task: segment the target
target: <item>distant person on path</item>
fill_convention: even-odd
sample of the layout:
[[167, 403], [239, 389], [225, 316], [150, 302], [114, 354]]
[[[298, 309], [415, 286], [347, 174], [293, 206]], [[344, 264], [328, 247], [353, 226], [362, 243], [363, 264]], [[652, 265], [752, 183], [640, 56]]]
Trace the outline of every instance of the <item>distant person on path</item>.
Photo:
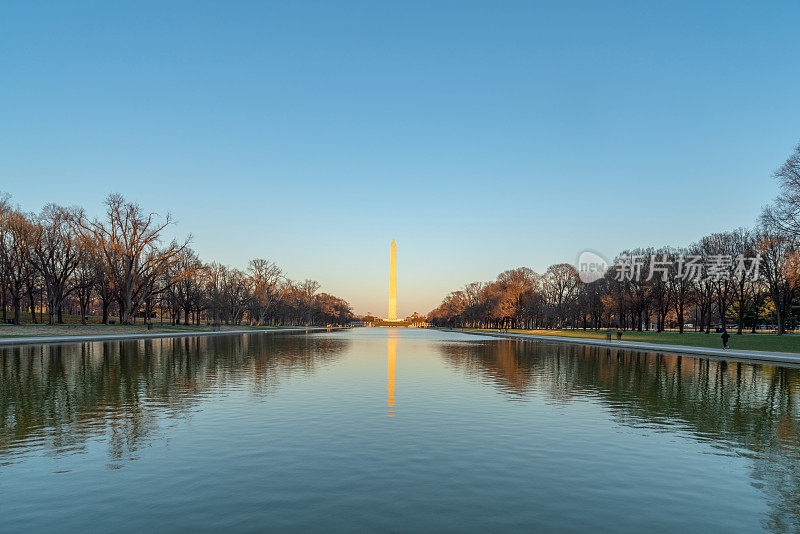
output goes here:
[[728, 343], [730, 336], [727, 330], [723, 329], [721, 336], [721, 337], [723, 344], [723, 349], [728, 349]]

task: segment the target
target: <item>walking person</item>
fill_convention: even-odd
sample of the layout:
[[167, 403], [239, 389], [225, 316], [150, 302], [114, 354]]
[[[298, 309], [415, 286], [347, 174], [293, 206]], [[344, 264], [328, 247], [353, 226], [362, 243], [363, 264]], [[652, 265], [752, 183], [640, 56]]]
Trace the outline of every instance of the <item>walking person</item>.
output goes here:
[[721, 336], [722, 341], [723, 345], [723, 349], [728, 349], [728, 343], [730, 336], [726, 329], [723, 329]]

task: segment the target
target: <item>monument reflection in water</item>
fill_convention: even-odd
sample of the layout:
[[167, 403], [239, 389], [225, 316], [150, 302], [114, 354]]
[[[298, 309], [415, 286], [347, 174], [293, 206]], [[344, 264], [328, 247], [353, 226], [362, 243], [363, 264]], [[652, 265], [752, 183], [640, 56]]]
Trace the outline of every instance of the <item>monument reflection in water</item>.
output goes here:
[[233, 336], [26, 347], [0, 350], [0, 492], [3, 530], [106, 530], [122, 524], [133, 530], [317, 528], [323, 525], [372, 530], [554, 530], [566, 528], [642, 531], [656, 525], [665, 530], [800, 531], [800, 371], [792, 368], [566, 345], [501, 341], [416, 329], [367, 329], [307, 336]]
[[387, 341], [387, 402], [389, 409], [388, 417], [394, 417], [395, 413], [394, 407], [395, 403], [395, 390], [396, 386], [395, 382], [396, 364], [397, 338], [391, 336]]

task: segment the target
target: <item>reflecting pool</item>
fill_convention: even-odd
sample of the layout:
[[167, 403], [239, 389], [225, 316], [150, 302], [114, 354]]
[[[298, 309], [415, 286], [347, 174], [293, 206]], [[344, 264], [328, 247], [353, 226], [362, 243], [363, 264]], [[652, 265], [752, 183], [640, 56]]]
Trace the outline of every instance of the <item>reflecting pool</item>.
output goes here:
[[562, 344], [521, 342], [426, 330], [367, 328], [319, 334], [219, 336], [0, 348], [0, 531], [280, 530], [285, 531], [486, 531], [537, 530], [797, 532], [800, 528], [800, 369]]

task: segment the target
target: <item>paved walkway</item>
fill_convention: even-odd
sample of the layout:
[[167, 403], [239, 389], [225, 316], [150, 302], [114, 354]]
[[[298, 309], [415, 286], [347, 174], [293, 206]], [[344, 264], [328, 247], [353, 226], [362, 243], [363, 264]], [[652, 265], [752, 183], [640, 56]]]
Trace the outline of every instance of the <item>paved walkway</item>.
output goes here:
[[772, 352], [748, 350], [730, 350], [699, 347], [623, 341], [610, 341], [598, 339], [524, 334], [503, 333], [462, 330], [452, 330], [448, 331], [501, 338], [559, 343], [567, 343], [598, 346], [610, 348], [638, 350], [651, 352], [687, 354], [739, 360], [776, 362], [800, 364], [800, 354], [777, 352]]
[[296, 328], [255, 329], [220, 331], [192, 331], [160, 333], [119, 334], [101, 335], [73, 335], [48, 337], [42, 336], [0, 338], [0, 347], [19, 345], [61, 343], [93, 342], [100, 341], [145, 339], [179, 337], [206, 336], [214, 336], [253, 333], [262, 333], [266, 334], [279, 333], [306, 333], [341, 329], [341, 327], [332, 328], [316, 327]]

